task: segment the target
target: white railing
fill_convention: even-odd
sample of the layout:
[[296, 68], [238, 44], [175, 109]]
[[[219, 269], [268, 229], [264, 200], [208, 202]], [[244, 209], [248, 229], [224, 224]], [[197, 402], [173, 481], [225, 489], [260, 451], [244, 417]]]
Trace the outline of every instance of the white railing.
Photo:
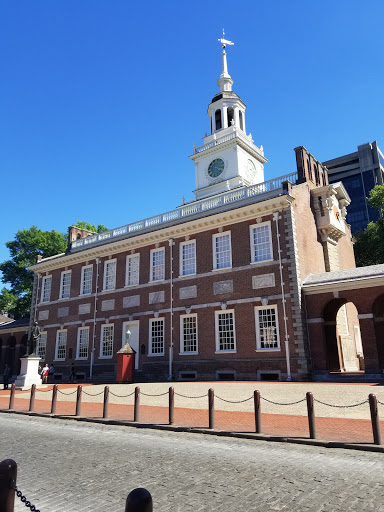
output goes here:
[[240, 188], [220, 194], [216, 196], [191, 203], [169, 212], [120, 227], [113, 230], [88, 237], [72, 242], [71, 249], [88, 246], [98, 242], [108, 241], [112, 238], [119, 237], [126, 234], [136, 233], [152, 227], [161, 225], [211, 210], [217, 209], [228, 204], [244, 201], [255, 196], [278, 190], [282, 188], [282, 183], [288, 181], [295, 184], [297, 180], [297, 173], [291, 173], [262, 183]]
[[193, 147], [193, 154], [197, 154], [229, 141], [235, 138], [239, 138], [252, 145], [255, 147], [257, 152], [262, 156], [262, 153], [257, 146], [254, 146], [253, 143], [251, 136], [247, 136], [246, 134], [241, 132], [240, 130], [236, 130], [236, 131], [215, 139], [207, 144], [197, 147]]

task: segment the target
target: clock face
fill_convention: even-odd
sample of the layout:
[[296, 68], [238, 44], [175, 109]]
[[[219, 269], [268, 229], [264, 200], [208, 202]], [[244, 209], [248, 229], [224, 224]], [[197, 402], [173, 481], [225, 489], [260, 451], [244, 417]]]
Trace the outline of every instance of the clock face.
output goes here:
[[208, 169], [208, 175], [212, 178], [216, 178], [220, 176], [223, 172], [224, 170], [224, 161], [221, 159], [215, 159], [209, 164]]
[[256, 168], [254, 164], [251, 160], [248, 160], [247, 163], [247, 176], [249, 180], [251, 180], [255, 178], [256, 172]]

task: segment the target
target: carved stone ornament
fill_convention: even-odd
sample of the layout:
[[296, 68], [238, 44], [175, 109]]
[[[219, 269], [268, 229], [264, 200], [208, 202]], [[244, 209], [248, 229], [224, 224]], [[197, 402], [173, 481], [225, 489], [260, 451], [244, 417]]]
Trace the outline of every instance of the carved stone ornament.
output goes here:
[[87, 304], [80, 304], [78, 308], [78, 314], [89, 314], [91, 309], [91, 304], [89, 303]]
[[233, 280], [229, 280], [225, 281], [221, 281], [213, 283], [214, 295], [226, 294], [234, 292], [233, 291]]
[[47, 320], [49, 317], [49, 310], [41, 310], [43, 311], [39, 311], [38, 318], [38, 320]]
[[156, 304], [163, 303], [165, 299], [164, 297], [165, 297], [164, 291], [159, 291], [155, 292], [149, 293], [149, 304]]
[[179, 298], [181, 299], [185, 299], [196, 298], [197, 296], [197, 286], [195, 285], [193, 286], [192, 286], [180, 288], [179, 293]]
[[265, 288], [270, 287], [274, 287], [275, 285], [275, 274], [273, 273], [268, 273], [270, 274], [265, 274], [253, 276], [252, 279], [252, 288], [255, 289]]
[[123, 307], [126, 308], [131, 307], [135, 307], [140, 305], [140, 295], [135, 295], [133, 296], [128, 296], [123, 298]]
[[106, 300], [102, 301], [101, 308], [102, 311], [109, 311], [114, 309], [115, 307], [115, 299], [108, 299], [110, 300]]

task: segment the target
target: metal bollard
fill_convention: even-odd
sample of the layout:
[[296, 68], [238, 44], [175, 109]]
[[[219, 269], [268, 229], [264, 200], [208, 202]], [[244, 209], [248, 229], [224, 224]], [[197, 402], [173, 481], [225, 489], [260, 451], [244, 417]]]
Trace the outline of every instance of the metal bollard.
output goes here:
[[371, 419], [373, 435], [374, 440], [374, 444], [378, 445], [382, 445], [381, 438], [381, 434], [379, 418], [377, 404], [377, 400], [376, 395], [372, 394], [369, 394], [369, 400]]
[[34, 411], [35, 399], [36, 384], [32, 384], [31, 389], [30, 402], [29, 409], [30, 413], [32, 411]]
[[144, 488], [137, 488], [130, 492], [127, 498], [126, 503], [125, 512], [153, 512], [153, 506], [151, 494]]
[[140, 396], [140, 387], [135, 387], [134, 402], [134, 422], [138, 422], [139, 420], [139, 414]]
[[17, 465], [15, 461], [11, 459], [7, 459], [0, 462], [0, 508], [1, 512], [14, 512], [15, 490], [11, 487], [12, 481], [16, 486], [17, 474]]
[[214, 429], [215, 427], [214, 408], [214, 391], [211, 387], [208, 391], [208, 396], [209, 416], [209, 429]]
[[314, 406], [313, 395], [311, 392], [307, 392], [306, 395], [307, 406], [308, 418], [309, 427], [310, 439], [316, 439], [316, 430], [315, 419]]
[[82, 387], [80, 384], [77, 388], [76, 407], [76, 411], [75, 415], [78, 416], [82, 415], [81, 414], [81, 407], [82, 391]]
[[255, 423], [255, 429], [256, 433], [260, 433], [262, 432], [261, 421], [261, 410], [260, 395], [260, 391], [256, 390], [254, 392], [254, 403]]
[[174, 422], [174, 389], [173, 387], [169, 387], [169, 425], [172, 425]]
[[9, 409], [10, 410], [12, 410], [14, 408], [15, 392], [15, 385], [14, 382], [11, 386], [10, 394]]
[[103, 414], [103, 418], [108, 418], [109, 414], [109, 386], [105, 386], [104, 393], [104, 397]]
[[58, 386], [56, 385], [53, 386], [52, 395], [51, 413], [52, 414], [56, 414], [56, 410], [57, 396]]

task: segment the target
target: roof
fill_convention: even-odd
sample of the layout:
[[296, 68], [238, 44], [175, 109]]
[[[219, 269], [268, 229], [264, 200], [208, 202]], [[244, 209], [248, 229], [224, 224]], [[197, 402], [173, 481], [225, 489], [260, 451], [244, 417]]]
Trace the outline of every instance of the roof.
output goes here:
[[13, 321], [13, 319], [7, 316], [0, 314], [0, 325], [5, 324], [3, 323], [8, 323]]
[[25, 317], [27, 318], [23, 318], [16, 320], [8, 318], [9, 322], [2, 324], [0, 324], [0, 330], [12, 329], [20, 327], [28, 327], [30, 321], [29, 317]]
[[318, 274], [309, 274], [302, 283], [303, 288], [345, 282], [353, 282], [359, 280], [372, 279], [380, 277], [384, 277], [384, 264], [378, 264], [380, 265], [375, 265], [353, 268], [355, 269], [340, 270]]

